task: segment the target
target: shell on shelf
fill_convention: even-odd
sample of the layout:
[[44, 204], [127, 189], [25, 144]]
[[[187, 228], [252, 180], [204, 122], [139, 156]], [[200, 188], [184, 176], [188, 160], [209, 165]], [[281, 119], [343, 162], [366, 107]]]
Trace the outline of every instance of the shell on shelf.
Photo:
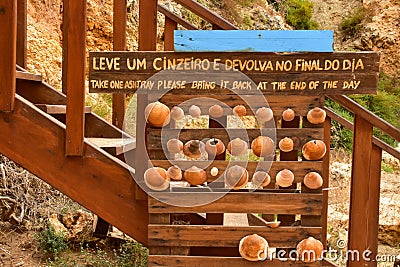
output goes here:
[[213, 156], [218, 155], [219, 155], [225, 152], [225, 146], [223, 142], [219, 139], [213, 138], [207, 141], [205, 145], [205, 149], [208, 154]]
[[211, 176], [215, 177], [216, 176], [218, 175], [219, 171], [220, 170], [216, 167], [212, 167], [210, 171]]
[[240, 117], [245, 116], [247, 114], [246, 107], [242, 105], [238, 105], [234, 107], [233, 110], [233, 114]]
[[166, 125], [170, 122], [170, 111], [168, 107], [164, 104], [160, 102], [156, 101], [158, 102], [153, 102], [148, 104], [145, 109], [145, 115], [147, 119], [147, 121], [151, 126], [158, 127], [162, 127]]
[[183, 144], [180, 140], [173, 138], [175, 139], [172, 139], [168, 140], [167, 144], [167, 148], [168, 152], [175, 154], [180, 153], [183, 149]]
[[303, 155], [305, 159], [310, 160], [319, 160], [323, 158], [326, 152], [326, 146], [324, 142], [320, 140], [312, 140], [303, 145], [302, 152]]
[[310, 123], [315, 124], [320, 124], [324, 122], [326, 118], [326, 114], [325, 110], [322, 109], [318, 107], [315, 107], [309, 111], [307, 115], [307, 119]]
[[244, 237], [240, 240], [239, 247], [239, 252], [242, 258], [243, 258], [249, 261], [261, 261], [266, 259], [268, 255], [267, 256], [268, 250], [268, 242], [262, 237], [256, 234], [252, 234]]
[[246, 186], [248, 181], [248, 172], [245, 168], [238, 165], [236, 165], [229, 167], [225, 172], [225, 184], [230, 188], [236, 189], [234, 190], [240, 189]]
[[270, 108], [264, 107], [258, 108], [255, 115], [257, 119], [260, 123], [264, 123], [269, 121], [273, 119], [273, 112]]
[[183, 152], [186, 156], [190, 158], [197, 159], [201, 157], [202, 153], [204, 153], [205, 149], [204, 148], [204, 143], [198, 140], [189, 140], [183, 147]]
[[248, 145], [247, 142], [239, 138], [235, 138], [229, 142], [227, 148], [229, 152], [232, 156], [241, 156], [247, 153], [248, 149]]
[[171, 119], [176, 120], [174, 121], [182, 119], [184, 117], [184, 113], [183, 109], [177, 106], [176, 106], [172, 107], [172, 108], [170, 112], [170, 115]]
[[279, 141], [279, 149], [284, 152], [289, 152], [293, 150], [294, 146], [294, 142], [291, 138], [287, 137], [285, 137]]
[[259, 136], [253, 140], [251, 144], [251, 150], [252, 148], [254, 154], [259, 157], [267, 157], [273, 155], [273, 154], [275, 151], [275, 144], [273, 140], [269, 137], [265, 136]]
[[294, 176], [293, 172], [287, 169], [282, 169], [284, 170], [279, 171], [276, 176], [276, 185], [283, 187], [288, 187], [292, 185], [294, 181]]
[[253, 175], [252, 179], [252, 183], [260, 187], [265, 187], [269, 185], [271, 181], [271, 177], [270, 176], [267, 172], [263, 171], [256, 171]]
[[308, 188], [311, 189], [318, 189], [322, 187], [323, 183], [323, 179], [319, 173], [315, 172], [310, 172], [306, 174], [303, 180], [304, 185]]
[[219, 118], [223, 116], [224, 115], [224, 111], [222, 107], [220, 105], [216, 104], [212, 106], [209, 109], [209, 115], [214, 118]]
[[190, 106], [189, 110], [189, 114], [194, 118], [200, 118], [201, 114], [201, 110], [200, 107], [196, 106], [198, 105], [193, 105], [191, 106]]
[[294, 110], [293, 110], [290, 108], [286, 109], [282, 114], [282, 119], [285, 121], [291, 121], [295, 118], [295, 114]]
[[163, 191], [169, 188], [170, 180], [165, 169], [158, 167], [152, 167], [148, 169], [147, 169], [144, 174], [144, 181], [147, 186], [148, 187], [153, 190], [158, 191]]
[[322, 242], [312, 237], [308, 237], [307, 239], [303, 239], [303, 240], [299, 242], [296, 248], [298, 255], [301, 261], [309, 263], [314, 262], [321, 259], [323, 248], [324, 250]]
[[192, 166], [184, 172], [184, 177], [186, 181], [192, 185], [200, 185], [204, 184], [207, 180], [207, 176], [205, 171], [203, 169], [199, 168], [196, 166]]
[[168, 168], [167, 173], [168, 177], [172, 180], [178, 181], [182, 179], [182, 172], [180, 168], [177, 166], [175, 165]]

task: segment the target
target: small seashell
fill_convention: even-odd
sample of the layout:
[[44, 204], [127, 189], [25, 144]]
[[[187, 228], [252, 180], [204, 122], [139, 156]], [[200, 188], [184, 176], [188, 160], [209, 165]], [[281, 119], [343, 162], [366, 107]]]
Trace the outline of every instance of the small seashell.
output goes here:
[[194, 118], [198, 118], [196, 119], [200, 118], [201, 114], [201, 110], [200, 107], [196, 106], [197, 105], [192, 105], [189, 109], [189, 114]]
[[172, 139], [168, 140], [167, 144], [167, 148], [168, 152], [173, 153], [173, 154], [180, 153], [183, 149], [183, 144], [180, 140], [173, 138], [175, 139]]
[[323, 179], [319, 173], [315, 172], [308, 172], [310, 173], [306, 174], [303, 180], [304, 185], [308, 188], [311, 189], [319, 189], [323, 184]]
[[242, 258], [243, 258], [249, 261], [261, 261], [266, 259], [268, 255], [267, 256], [268, 250], [268, 242], [262, 237], [256, 234], [252, 234], [244, 237], [240, 240], [239, 247], [239, 252]]
[[295, 112], [291, 109], [289, 108], [285, 110], [282, 114], [282, 119], [285, 121], [292, 121], [295, 117]]
[[184, 172], [184, 179], [192, 185], [200, 185], [204, 184], [207, 180], [207, 176], [205, 171], [204, 170], [199, 168], [196, 166], [192, 166]]
[[246, 107], [242, 105], [238, 105], [234, 107], [233, 110], [233, 114], [240, 117], [245, 116], [247, 112], [246, 111]]
[[310, 141], [305, 144], [304, 145], [302, 149], [302, 153], [305, 159], [310, 160], [319, 160], [323, 158], [326, 152], [326, 147], [324, 142], [320, 140], [314, 140]]
[[174, 166], [169, 167], [167, 171], [167, 175], [170, 179], [178, 181], [182, 179], [182, 173], [181, 169], [177, 166], [176, 165]]
[[307, 115], [307, 119], [310, 123], [315, 124], [320, 124], [324, 122], [326, 118], [326, 114], [325, 110], [322, 109], [318, 107], [315, 107], [309, 111]]
[[224, 115], [224, 111], [222, 107], [220, 105], [216, 104], [212, 106], [209, 109], [209, 114], [211, 117], [218, 118], [222, 117]]
[[205, 146], [204, 143], [198, 140], [190, 140], [184, 145], [183, 149], [183, 153], [188, 157], [196, 159], [200, 158], [202, 154], [205, 151], [204, 146]]
[[219, 171], [217, 167], [212, 167], [210, 171], [211, 176], [213, 176], [214, 177], [218, 175]]
[[285, 152], [289, 152], [293, 150], [294, 146], [294, 143], [292, 139], [290, 138], [286, 137], [282, 139], [281, 139], [279, 143], [279, 147], [281, 151]]
[[283, 187], [288, 187], [292, 185], [294, 181], [294, 176], [293, 172], [287, 169], [282, 169], [284, 170], [279, 171], [276, 177], [276, 185]]
[[248, 171], [243, 167], [236, 165], [233, 166], [228, 168], [225, 173], [225, 184], [230, 188], [232, 188], [236, 190], [245, 187], [248, 181]]
[[213, 138], [214, 139], [210, 139], [206, 142], [205, 147], [206, 152], [210, 155], [213, 156], [219, 155], [225, 152], [225, 146], [221, 140]]
[[157, 191], [162, 191], [166, 190], [169, 186], [170, 178], [169, 178], [165, 169], [158, 167], [152, 167], [148, 169], [147, 169], [144, 174], [144, 181], [147, 186], [151, 189]]
[[258, 186], [259, 187], [265, 187], [269, 185], [271, 181], [270, 175], [267, 172], [263, 171], [257, 171], [253, 174], [252, 181], [253, 184]]
[[303, 240], [299, 242], [296, 248], [296, 249], [301, 261], [310, 263], [321, 259], [323, 248], [324, 250], [322, 242], [312, 237], [308, 237], [308, 238]]
[[256, 116], [257, 120], [261, 123], [267, 122], [273, 119], [273, 112], [270, 108], [264, 107], [257, 109], [255, 116]]
[[270, 222], [267, 222], [267, 226], [271, 228], [277, 228], [279, 227], [281, 222], [279, 221], [274, 221]]
[[251, 144], [251, 150], [252, 148], [254, 154], [259, 157], [267, 157], [272, 155], [275, 151], [275, 144], [273, 140], [269, 137], [265, 136], [259, 136], [253, 140]]
[[151, 126], [158, 127], [162, 127], [166, 125], [170, 122], [170, 111], [168, 107], [164, 104], [157, 101], [157, 102], [150, 103], [146, 106], [145, 111], [145, 115], [147, 119], [147, 121]]
[[183, 109], [177, 106], [175, 106], [171, 109], [170, 113], [171, 119], [176, 120], [174, 121], [182, 119], [184, 117], [184, 113]]
[[227, 148], [229, 152], [232, 156], [240, 156], [246, 154], [248, 150], [248, 143], [243, 140], [239, 138], [236, 138], [229, 142]]

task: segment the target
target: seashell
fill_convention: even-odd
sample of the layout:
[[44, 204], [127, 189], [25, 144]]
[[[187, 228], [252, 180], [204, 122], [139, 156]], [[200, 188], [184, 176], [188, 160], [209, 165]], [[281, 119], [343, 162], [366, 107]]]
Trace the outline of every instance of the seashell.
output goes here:
[[218, 175], [219, 171], [217, 167], [212, 167], [210, 171], [211, 176], [213, 176], [214, 177]]
[[205, 145], [205, 149], [208, 154], [211, 155], [216, 156], [214, 155], [219, 155], [225, 152], [225, 146], [221, 140], [219, 139], [212, 138], [207, 141]]
[[243, 258], [249, 261], [261, 261], [266, 259], [268, 255], [267, 256], [268, 250], [268, 242], [262, 237], [256, 234], [252, 234], [254, 235], [249, 235], [244, 237], [240, 240], [239, 247], [239, 252], [242, 258]]
[[309, 111], [307, 115], [307, 119], [310, 123], [315, 124], [320, 124], [324, 122], [326, 117], [326, 111], [318, 107], [315, 107]]
[[263, 171], [256, 171], [253, 175], [252, 179], [252, 183], [260, 187], [265, 187], [269, 185], [271, 181], [270, 175], [267, 172]]
[[248, 143], [243, 140], [239, 138], [236, 138], [229, 142], [227, 148], [229, 152], [232, 156], [240, 156], [246, 154], [248, 150]]
[[167, 144], [167, 148], [168, 152], [173, 153], [173, 154], [180, 153], [183, 149], [183, 144], [180, 140], [173, 138], [175, 139], [172, 139], [168, 140]]
[[276, 177], [276, 185], [283, 187], [288, 187], [292, 185], [294, 181], [294, 176], [293, 172], [287, 169], [282, 169], [284, 170], [279, 171]]
[[191, 158], [197, 159], [201, 157], [202, 153], [204, 153], [204, 143], [198, 140], [189, 140], [183, 147], [183, 153], [187, 156]]
[[190, 106], [189, 110], [189, 114], [194, 118], [200, 118], [201, 114], [201, 110], [200, 107], [196, 106], [197, 105], [193, 105], [191, 106]]
[[279, 221], [274, 221], [270, 222], [267, 222], [267, 226], [271, 228], [277, 228], [279, 227], [281, 222]]
[[192, 185], [200, 185], [204, 184], [207, 180], [207, 176], [205, 171], [204, 170], [199, 168], [196, 166], [192, 166], [184, 172], [184, 179]]
[[323, 158], [326, 152], [326, 147], [324, 142], [320, 140], [314, 140], [310, 141], [305, 144], [304, 145], [302, 149], [302, 153], [305, 159], [310, 160], [319, 160]]
[[248, 171], [243, 167], [236, 165], [233, 166], [228, 168], [225, 173], [225, 184], [230, 188], [236, 189], [234, 190], [240, 189], [246, 186], [248, 181]]
[[174, 121], [182, 119], [184, 117], [184, 113], [183, 109], [177, 106], [175, 106], [171, 109], [170, 114], [171, 119], [176, 120]]
[[167, 175], [170, 179], [178, 181], [182, 179], [182, 172], [180, 168], [178, 166], [174, 165], [174, 166], [169, 167], [167, 171]]
[[306, 187], [310, 189], [319, 189], [323, 184], [323, 179], [319, 173], [315, 172], [309, 172], [309, 173], [305, 175], [303, 182]]
[[269, 137], [265, 136], [259, 136], [253, 140], [251, 144], [251, 150], [252, 148], [254, 154], [259, 157], [267, 157], [272, 155], [275, 151], [275, 144], [273, 140]]
[[282, 114], [282, 119], [285, 121], [292, 121], [295, 117], [295, 112], [291, 109], [289, 108], [285, 110]]
[[257, 109], [256, 113], [255, 115], [258, 121], [262, 123], [270, 121], [272, 118], [273, 120], [273, 112], [270, 108], [264, 107]]
[[148, 169], [147, 169], [144, 174], [144, 180], [146, 185], [151, 189], [157, 191], [162, 191], [166, 190], [169, 186], [170, 179], [167, 175], [167, 173], [165, 169], [158, 167], [153, 167]]
[[246, 107], [242, 105], [238, 105], [234, 107], [233, 110], [233, 114], [240, 117], [245, 116], [247, 112], [246, 111]]
[[170, 111], [168, 107], [164, 104], [157, 101], [152, 103], [148, 104], [145, 109], [145, 115], [147, 119], [147, 121], [151, 126], [158, 127], [162, 127], [166, 125], [170, 122]]
[[219, 105], [216, 104], [212, 106], [209, 109], [209, 114], [211, 117], [218, 118], [223, 116], [224, 115], [224, 111], [222, 107]]
[[285, 152], [289, 152], [293, 150], [294, 146], [294, 141], [290, 138], [286, 137], [282, 139], [281, 139], [279, 143], [279, 147], [281, 151]]
[[299, 242], [296, 248], [297, 250], [298, 255], [301, 261], [311, 263], [309, 262], [314, 262], [321, 259], [323, 249], [323, 245], [322, 242], [312, 237], [308, 237], [308, 238], [303, 240]]

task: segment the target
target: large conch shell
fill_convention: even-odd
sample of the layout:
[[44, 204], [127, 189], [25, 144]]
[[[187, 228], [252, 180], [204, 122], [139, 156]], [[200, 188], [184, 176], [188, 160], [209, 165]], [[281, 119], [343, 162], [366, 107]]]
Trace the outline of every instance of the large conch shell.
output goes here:
[[167, 171], [167, 176], [172, 180], [178, 181], [182, 179], [182, 172], [180, 168], [178, 166], [174, 165], [174, 166], [169, 167]]
[[252, 179], [252, 183], [260, 187], [265, 187], [269, 185], [271, 181], [271, 177], [270, 176], [267, 172], [263, 171], [256, 171], [253, 175]]
[[183, 149], [183, 145], [182, 141], [179, 140], [174, 138], [175, 139], [172, 139], [168, 140], [167, 144], [167, 148], [168, 152], [173, 153], [173, 154], [180, 153]]
[[267, 157], [272, 155], [275, 151], [275, 144], [273, 140], [269, 137], [265, 136], [259, 136], [253, 140], [251, 144], [251, 150], [252, 148], [254, 154], [259, 157]]
[[184, 113], [183, 109], [177, 106], [175, 106], [171, 109], [170, 114], [171, 119], [176, 120], [174, 121], [182, 119], [184, 117]]
[[282, 139], [281, 139], [279, 143], [279, 147], [281, 151], [285, 152], [289, 152], [293, 150], [294, 146], [294, 141], [290, 138], [286, 137]]
[[225, 173], [225, 184], [230, 188], [236, 189], [240, 189], [246, 186], [248, 181], [248, 172], [245, 168], [238, 165], [235, 165], [228, 168]]
[[304, 145], [302, 149], [302, 153], [305, 159], [310, 160], [319, 160], [323, 158], [326, 152], [326, 147], [324, 142], [320, 140], [314, 140], [310, 141], [305, 144]]
[[147, 186], [151, 189], [157, 191], [163, 191], [170, 187], [169, 186], [170, 179], [167, 175], [167, 173], [165, 169], [158, 167], [152, 167], [148, 169], [147, 169], [144, 174], [144, 181]]
[[246, 115], [247, 111], [246, 112], [246, 107], [242, 105], [238, 105], [234, 107], [233, 110], [233, 114], [237, 116], [242, 117]]
[[255, 115], [257, 119], [260, 123], [264, 123], [270, 121], [272, 118], [273, 120], [273, 112], [270, 108], [264, 107], [258, 108]]
[[229, 142], [227, 148], [229, 152], [232, 156], [241, 156], [247, 153], [248, 149], [248, 145], [247, 142], [239, 138], [235, 138]]
[[207, 180], [207, 176], [205, 171], [204, 170], [199, 168], [196, 166], [192, 166], [184, 172], [184, 179], [192, 185], [200, 185], [204, 184]]
[[187, 157], [197, 159], [201, 157], [201, 156], [204, 151], [204, 143], [198, 140], [190, 140], [185, 144], [183, 148], [183, 152]]
[[158, 127], [162, 127], [166, 125], [170, 122], [170, 111], [168, 107], [164, 104], [157, 101], [158, 102], [153, 102], [148, 104], [145, 109], [145, 115], [147, 119], [147, 121], [151, 126]]
[[308, 237], [308, 238], [303, 240], [299, 242], [296, 248], [297, 250], [298, 255], [301, 261], [309, 263], [314, 262], [321, 259], [323, 248], [323, 243], [318, 240], [312, 237]]
[[279, 171], [277, 175], [276, 176], [276, 185], [283, 187], [288, 187], [292, 185], [294, 181], [294, 176], [293, 172], [287, 169], [282, 169], [284, 170]]
[[210, 155], [213, 156], [219, 155], [225, 152], [225, 146], [221, 140], [219, 139], [214, 138], [210, 139], [206, 142], [205, 147], [206, 152]]
[[315, 124], [320, 124], [324, 122], [326, 118], [326, 114], [325, 110], [322, 109], [318, 107], [315, 107], [309, 111], [307, 115], [307, 119], [310, 123]]
[[319, 173], [315, 172], [310, 172], [306, 174], [303, 180], [304, 185], [308, 188], [311, 189], [319, 189], [323, 184], [323, 179]]
[[190, 106], [189, 110], [189, 114], [194, 118], [198, 118], [196, 119], [200, 118], [201, 114], [201, 110], [200, 107], [199, 107], [196, 105], [192, 105], [193, 106]]
[[266, 259], [268, 255], [267, 256], [268, 250], [268, 242], [262, 237], [256, 234], [252, 234], [244, 237], [240, 240], [239, 247], [239, 252], [242, 258], [243, 258], [249, 261], [262, 261]]
[[285, 110], [282, 114], [282, 119], [285, 121], [292, 121], [295, 117], [295, 112], [291, 109], [289, 108]]
[[224, 111], [222, 107], [220, 105], [216, 104], [212, 106], [209, 109], [209, 115], [214, 118], [219, 118], [223, 116], [224, 115]]

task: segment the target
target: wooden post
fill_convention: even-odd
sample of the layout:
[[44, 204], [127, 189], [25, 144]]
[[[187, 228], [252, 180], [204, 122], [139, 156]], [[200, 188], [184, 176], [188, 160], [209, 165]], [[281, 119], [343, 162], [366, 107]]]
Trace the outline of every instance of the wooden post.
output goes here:
[[372, 135], [372, 124], [355, 113], [354, 125], [353, 146], [352, 173], [351, 187], [350, 208], [349, 228], [348, 249], [358, 253], [359, 253], [359, 261], [356, 256], [355, 259], [349, 259], [347, 263], [347, 267], [357, 267], [366, 266], [367, 262], [363, 259], [362, 255], [365, 250], [369, 248], [368, 228], [370, 216], [369, 205], [369, 191], [370, 187], [369, 183], [369, 179], [371, 171]]
[[16, 88], [16, 54], [17, 8], [17, 0], [0, 0], [0, 76], [0, 111], [4, 111], [8, 112], [13, 111]]
[[[327, 148], [326, 153], [323, 159], [323, 166], [322, 177], [324, 177], [323, 184], [323, 188], [329, 188], [330, 165], [330, 137], [331, 119], [330, 117], [326, 117], [324, 124], [324, 142]], [[324, 246], [324, 248], [327, 248], [327, 234], [328, 212], [328, 199], [329, 191], [325, 190], [323, 192], [323, 203], [321, 219], [322, 223], [322, 240], [321, 240]]]
[[[127, 18], [127, 5], [126, 0], [114, 0], [114, 7], [113, 30], [113, 51], [126, 51], [126, 40]], [[122, 129], [125, 115], [126, 107], [126, 94], [115, 94], [115, 92], [112, 96], [112, 120], [113, 124], [120, 129]]]
[[177, 28], [177, 22], [176, 22], [169, 18], [165, 16], [164, 35], [164, 51], [174, 51], [174, 30], [178, 29]]
[[20, 66], [25, 69], [26, 67], [27, 45], [27, 0], [18, 0], [17, 3], [17, 46], [16, 63]]
[[86, 37], [86, 0], [64, 0], [63, 33], [63, 51], [64, 55], [63, 68], [63, 91], [67, 93], [66, 124], [66, 156], [83, 156], [84, 125], [85, 90]]

